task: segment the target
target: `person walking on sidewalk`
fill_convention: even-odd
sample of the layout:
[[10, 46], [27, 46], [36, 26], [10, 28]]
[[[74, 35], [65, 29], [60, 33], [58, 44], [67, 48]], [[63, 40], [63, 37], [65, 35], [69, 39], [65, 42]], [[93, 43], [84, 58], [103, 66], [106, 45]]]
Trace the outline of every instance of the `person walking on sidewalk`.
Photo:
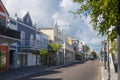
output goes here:
[[48, 63], [48, 67], [52, 66], [51, 65], [52, 60], [53, 59], [49, 58]]

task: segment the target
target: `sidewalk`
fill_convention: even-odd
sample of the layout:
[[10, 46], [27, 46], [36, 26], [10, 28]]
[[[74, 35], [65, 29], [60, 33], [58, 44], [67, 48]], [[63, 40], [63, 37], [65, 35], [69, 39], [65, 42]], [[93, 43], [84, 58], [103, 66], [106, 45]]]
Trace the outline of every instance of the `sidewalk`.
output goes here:
[[[104, 68], [104, 65], [101, 61], [101, 74], [102, 80], [108, 80], [108, 70]], [[118, 77], [117, 72], [116, 74], [113, 67], [110, 67], [110, 80], [118, 80]]]

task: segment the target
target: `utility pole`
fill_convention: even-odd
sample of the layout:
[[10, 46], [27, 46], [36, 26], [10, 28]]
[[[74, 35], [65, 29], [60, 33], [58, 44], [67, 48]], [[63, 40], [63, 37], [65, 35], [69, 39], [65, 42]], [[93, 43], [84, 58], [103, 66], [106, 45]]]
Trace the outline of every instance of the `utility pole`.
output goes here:
[[110, 80], [110, 66], [109, 53], [109, 31], [107, 32], [108, 38], [108, 80]]
[[[117, 42], [118, 46], [117, 44], [118, 50], [118, 80], [120, 80], [120, 19], [118, 19], [117, 22], [116, 31], [117, 29]], [[118, 13], [120, 17], [120, 1], [118, 0], [118, 6], [117, 4], [118, 9]]]
[[106, 52], [107, 48], [107, 44], [105, 40], [104, 41], [104, 66], [106, 70], [106, 66], [107, 56], [107, 50]]

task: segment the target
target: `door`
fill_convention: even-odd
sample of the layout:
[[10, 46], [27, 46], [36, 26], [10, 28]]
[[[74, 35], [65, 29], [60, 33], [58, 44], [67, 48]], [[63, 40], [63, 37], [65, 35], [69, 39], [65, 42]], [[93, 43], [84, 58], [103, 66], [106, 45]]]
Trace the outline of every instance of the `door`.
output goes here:
[[18, 64], [20, 67], [25, 66], [27, 66], [27, 54], [19, 54], [18, 57]]
[[0, 72], [3, 71], [8, 70], [8, 46], [0, 46]]
[[10, 50], [9, 55], [9, 62], [10, 68], [14, 68], [15, 65], [14, 64], [15, 61], [14, 60], [15, 56], [14, 58], [15, 52], [15, 50]]
[[0, 70], [6, 70], [6, 61], [7, 63], [6, 58], [6, 52], [5, 51], [1, 51], [0, 54]]

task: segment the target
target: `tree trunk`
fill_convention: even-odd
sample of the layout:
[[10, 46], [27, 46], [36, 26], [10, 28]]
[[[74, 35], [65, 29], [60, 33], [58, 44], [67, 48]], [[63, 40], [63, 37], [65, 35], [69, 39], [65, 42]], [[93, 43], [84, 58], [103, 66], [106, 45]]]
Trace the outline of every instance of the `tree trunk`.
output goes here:
[[117, 44], [118, 48], [118, 80], [120, 80], [120, 35], [118, 35], [117, 38], [117, 43], [118, 45]]
[[[116, 30], [117, 30], [117, 47], [118, 47], [118, 80], [120, 80], [120, 20], [118, 19], [118, 23], [117, 23]], [[118, 0], [118, 5], [117, 6], [118, 6], [118, 14], [120, 14], [120, 1]], [[119, 16], [120, 16], [120, 15]]]

